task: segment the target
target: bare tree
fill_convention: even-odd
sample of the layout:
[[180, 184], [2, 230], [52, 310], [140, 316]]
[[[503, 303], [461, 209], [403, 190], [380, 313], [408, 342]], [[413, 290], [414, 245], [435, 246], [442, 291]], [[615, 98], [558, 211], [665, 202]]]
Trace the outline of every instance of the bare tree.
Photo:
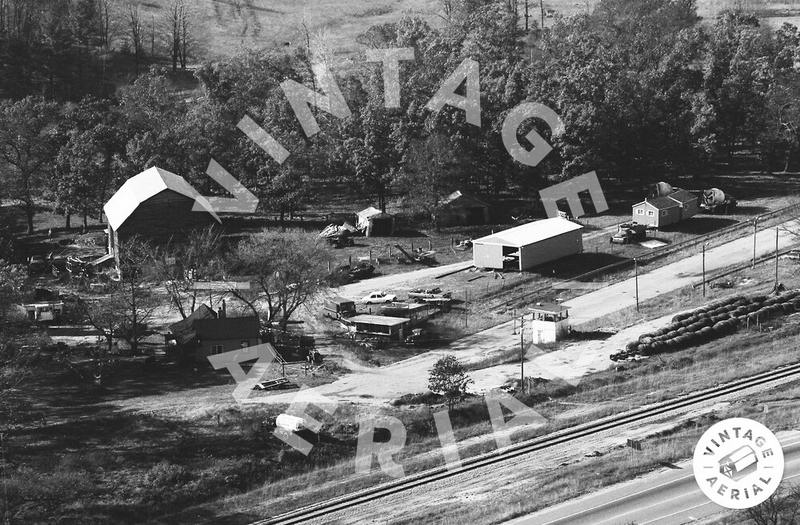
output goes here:
[[119, 257], [120, 280], [112, 284], [109, 293], [102, 298], [95, 300], [85, 300], [81, 302], [82, 312], [89, 323], [101, 332], [107, 343], [107, 350], [111, 350], [114, 339], [121, 339], [129, 343], [132, 354], [138, 353], [140, 341], [147, 335], [146, 326], [154, 317], [158, 304], [149, 285], [154, 264], [152, 257], [153, 249], [146, 241], [133, 237], [120, 244]]
[[173, 71], [177, 71], [179, 65], [184, 71], [196, 42], [196, 13], [191, 3], [186, 0], [172, 0], [168, 5], [161, 23], [165, 34]]
[[746, 514], [749, 519], [756, 525], [797, 525], [800, 520], [800, 487], [796, 486], [791, 486], [782, 488], [761, 504], [747, 509]]
[[448, 23], [452, 23], [455, 13], [457, 6], [458, 0], [440, 0], [442, 8], [442, 18]]
[[191, 314], [206, 295], [217, 295], [212, 292], [202, 292], [202, 296], [197, 284], [200, 279], [216, 278], [221, 272], [221, 262], [220, 252], [221, 242], [220, 235], [213, 226], [202, 230], [190, 233], [185, 241], [179, 242], [172, 241], [154, 251], [153, 258], [156, 278], [164, 285], [174, 309], [185, 319]]
[[117, 16], [117, 4], [116, 0], [99, 0], [98, 3], [100, 23], [100, 32], [101, 42], [104, 48], [107, 50], [111, 47], [116, 27], [115, 17]]
[[129, 42], [135, 57], [136, 73], [138, 76], [141, 57], [143, 56], [144, 34], [144, 29], [138, 3], [128, 2], [126, 16]]
[[229, 268], [231, 274], [246, 275], [254, 282], [254, 290], [229, 290], [230, 293], [246, 304], [249, 309], [268, 324], [278, 322], [281, 328], [285, 329], [291, 317], [298, 308], [317, 295], [324, 288], [327, 275], [327, 251], [318, 246], [317, 242], [302, 234], [269, 232], [265, 231], [241, 242], [232, 257]]

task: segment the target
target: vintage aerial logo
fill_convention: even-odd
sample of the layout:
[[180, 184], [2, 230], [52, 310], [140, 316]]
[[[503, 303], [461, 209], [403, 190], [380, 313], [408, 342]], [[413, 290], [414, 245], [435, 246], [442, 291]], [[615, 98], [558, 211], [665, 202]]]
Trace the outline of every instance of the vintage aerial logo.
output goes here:
[[782, 448], [777, 438], [770, 430], [760, 423], [746, 418], [731, 418], [717, 423], [708, 429], [700, 439], [694, 451], [693, 464], [694, 475], [700, 488], [713, 502], [730, 509], [745, 509], [753, 507], [767, 500], [777, 489], [781, 482], [784, 471], [784, 457]]

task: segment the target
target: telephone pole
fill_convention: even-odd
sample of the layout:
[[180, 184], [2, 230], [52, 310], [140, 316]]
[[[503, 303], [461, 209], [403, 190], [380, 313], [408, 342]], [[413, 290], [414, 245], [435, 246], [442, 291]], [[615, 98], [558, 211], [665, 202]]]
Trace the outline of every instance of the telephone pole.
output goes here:
[[757, 226], [758, 218], [756, 217], [753, 221], [754, 230], [753, 231], [753, 251], [752, 264], [752, 268], [755, 268], [756, 260], [756, 244]]
[[707, 243], [705, 241], [702, 246], [702, 280], [703, 278], [702, 291], [703, 297], [707, 296], [706, 295], [706, 267], [705, 263], [706, 247]]
[[778, 290], [779, 268], [779, 228], [780, 227], [776, 226], [775, 235], [775, 291], [777, 294]]
[[520, 389], [524, 388], [524, 313], [520, 319], [520, 382]]
[[639, 311], [639, 294], [638, 271], [638, 262], [636, 258], [633, 259], [634, 262], [635, 272], [635, 289], [636, 309], [638, 313]]

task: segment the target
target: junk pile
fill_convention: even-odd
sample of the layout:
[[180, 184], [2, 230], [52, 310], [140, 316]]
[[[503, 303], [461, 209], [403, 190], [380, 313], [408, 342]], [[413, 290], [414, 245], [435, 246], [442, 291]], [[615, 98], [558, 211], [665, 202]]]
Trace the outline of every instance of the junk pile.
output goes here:
[[353, 238], [360, 231], [346, 221], [342, 225], [330, 224], [319, 234], [319, 237], [326, 239], [328, 243], [337, 248], [341, 248], [354, 245]]

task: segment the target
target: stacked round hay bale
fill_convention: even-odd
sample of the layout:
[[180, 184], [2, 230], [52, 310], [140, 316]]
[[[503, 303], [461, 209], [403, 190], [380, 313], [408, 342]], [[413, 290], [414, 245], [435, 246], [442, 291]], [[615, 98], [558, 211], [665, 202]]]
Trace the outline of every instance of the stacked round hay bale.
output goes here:
[[629, 343], [624, 350], [615, 355], [622, 359], [638, 355], [650, 355], [680, 350], [734, 333], [746, 322], [754, 323], [757, 318], [762, 321], [766, 319], [800, 310], [800, 290], [792, 290], [778, 296], [756, 296], [750, 297], [739, 295], [715, 301], [694, 310], [675, 315], [668, 326], [652, 332], [643, 334], [634, 342]]

